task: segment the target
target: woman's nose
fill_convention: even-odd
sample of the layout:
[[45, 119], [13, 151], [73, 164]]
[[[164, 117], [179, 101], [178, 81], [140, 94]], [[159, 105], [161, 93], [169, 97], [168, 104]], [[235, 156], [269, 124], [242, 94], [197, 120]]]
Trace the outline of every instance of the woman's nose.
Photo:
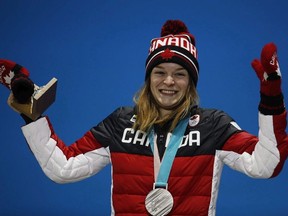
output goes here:
[[173, 85], [174, 84], [174, 80], [172, 76], [168, 75], [170, 76], [168, 76], [164, 79], [164, 83], [167, 85]]

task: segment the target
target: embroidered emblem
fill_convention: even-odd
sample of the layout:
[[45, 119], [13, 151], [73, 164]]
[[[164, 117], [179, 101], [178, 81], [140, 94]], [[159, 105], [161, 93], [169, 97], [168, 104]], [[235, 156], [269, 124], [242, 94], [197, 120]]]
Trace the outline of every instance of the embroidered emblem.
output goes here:
[[192, 127], [196, 126], [199, 122], [200, 121], [200, 117], [197, 113], [196, 115], [193, 115], [189, 120], [189, 126]]
[[166, 50], [162, 53], [161, 52], [161, 57], [165, 60], [169, 60], [170, 59], [174, 56], [176, 55], [172, 52], [171, 51], [171, 50], [167, 48], [168, 49], [164, 49]]

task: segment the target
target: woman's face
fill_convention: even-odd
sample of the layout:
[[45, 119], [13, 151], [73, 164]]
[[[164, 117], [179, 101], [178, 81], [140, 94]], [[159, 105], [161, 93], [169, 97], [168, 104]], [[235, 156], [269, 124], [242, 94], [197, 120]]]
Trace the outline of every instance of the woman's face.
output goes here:
[[165, 113], [170, 112], [179, 105], [184, 97], [189, 86], [189, 75], [186, 69], [184, 69], [181, 65], [174, 63], [162, 63], [153, 68], [150, 78], [150, 88], [153, 96], [155, 100], [160, 108], [160, 111]]

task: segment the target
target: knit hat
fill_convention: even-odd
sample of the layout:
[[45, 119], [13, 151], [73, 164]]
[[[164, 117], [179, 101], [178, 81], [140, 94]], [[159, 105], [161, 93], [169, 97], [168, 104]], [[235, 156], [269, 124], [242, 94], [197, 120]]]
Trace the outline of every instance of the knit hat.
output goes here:
[[150, 75], [153, 68], [161, 63], [170, 62], [176, 63], [184, 67], [188, 72], [196, 88], [198, 79], [199, 67], [197, 59], [197, 51], [195, 45], [195, 39], [193, 35], [189, 33], [188, 29], [182, 21], [178, 20], [167, 20], [161, 30], [161, 37], [152, 39], [150, 44], [149, 53], [146, 62], [146, 73], [145, 80], [147, 80]]

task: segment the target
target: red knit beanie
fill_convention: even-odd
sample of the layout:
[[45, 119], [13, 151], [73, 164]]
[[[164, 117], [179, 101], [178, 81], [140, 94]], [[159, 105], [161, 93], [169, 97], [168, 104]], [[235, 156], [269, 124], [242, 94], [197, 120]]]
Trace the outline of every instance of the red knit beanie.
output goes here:
[[146, 61], [146, 72], [145, 81], [149, 77], [153, 68], [158, 65], [165, 62], [171, 62], [176, 63], [184, 67], [188, 72], [194, 85], [197, 86], [198, 77], [199, 71], [199, 67], [197, 59], [197, 51], [195, 45], [195, 39], [193, 35], [189, 32], [187, 27], [182, 21], [178, 20], [167, 20], [161, 30], [161, 37], [157, 38], [151, 40], [149, 51], [149, 54]]

